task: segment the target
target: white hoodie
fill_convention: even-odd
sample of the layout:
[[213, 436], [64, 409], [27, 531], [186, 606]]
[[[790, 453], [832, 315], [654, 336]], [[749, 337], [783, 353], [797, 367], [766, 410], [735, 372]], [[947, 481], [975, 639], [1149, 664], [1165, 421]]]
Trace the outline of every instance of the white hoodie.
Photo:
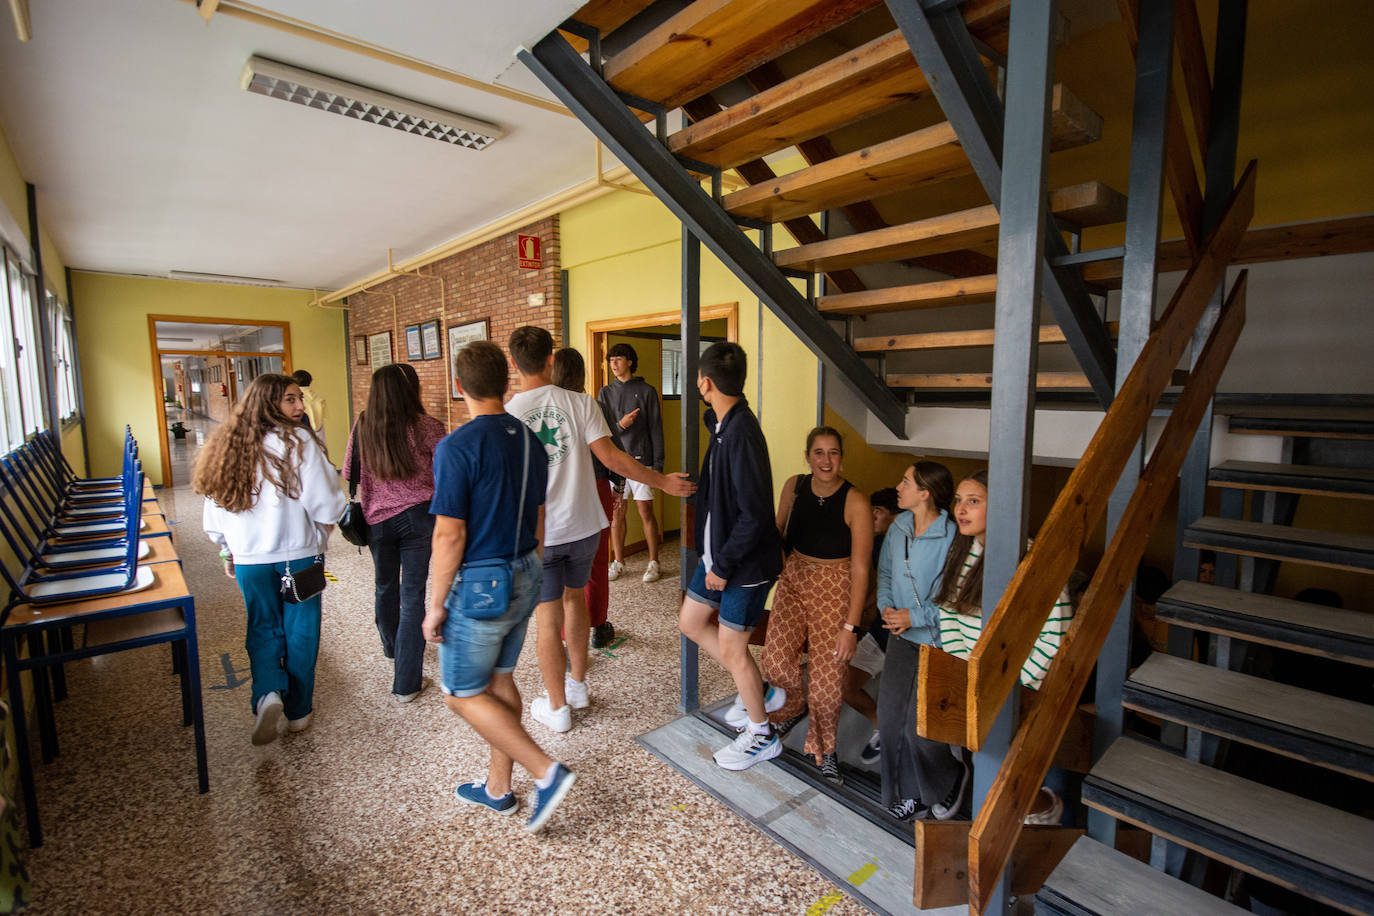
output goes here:
[[[323, 450], [308, 430], [299, 428], [292, 431], [300, 443], [298, 472], [300, 495], [298, 499], [287, 499], [258, 472], [259, 495], [254, 505], [245, 512], [230, 513], [209, 498], [204, 501], [203, 529], [212, 541], [229, 550], [237, 564], [265, 564], [312, 557], [324, 552], [327, 535], [323, 527], [337, 523], [347, 504], [347, 498], [339, 484], [336, 470], [329, 462]], [[262, 447], [269, 455], [282, 455], [285, 443], [277, 430], [265, 434]]]

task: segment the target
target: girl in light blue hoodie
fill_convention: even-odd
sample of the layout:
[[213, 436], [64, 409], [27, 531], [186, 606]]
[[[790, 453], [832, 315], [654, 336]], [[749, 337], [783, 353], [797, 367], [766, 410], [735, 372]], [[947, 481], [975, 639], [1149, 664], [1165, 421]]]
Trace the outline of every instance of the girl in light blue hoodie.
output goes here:
[[947, 795], [949, 779], [958, 779], [961, 768], [946, 744], [922, 739], [916, 732], [917, 673], [920, 643], [939, 646], [939, 613], [935, 600], [946, 555], [957, 529], [948, 513], [954, 490], [952, 475], [942, 463], [921, 460], [908, 468], [898, 486], [898, 505], [903, 511], [889, 528], [880, 557], [877, 581], [877, 603], [886, 629], [899, 639], [889, 638], [878, 697], [880, 768], [884, 803], [893, 816], [903, 820], [927, 816], [929, 807]]

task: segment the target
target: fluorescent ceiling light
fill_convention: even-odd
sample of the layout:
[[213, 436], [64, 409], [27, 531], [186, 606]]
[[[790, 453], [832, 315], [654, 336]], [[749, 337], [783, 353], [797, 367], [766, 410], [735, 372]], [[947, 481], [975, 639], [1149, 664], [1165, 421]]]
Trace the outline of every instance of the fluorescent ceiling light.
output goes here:
[[179, 270], [168, 271], [168, 278], [178, 280], [225, 283], [226, 284], [264, 286], [277, 286], [284, 285], [284, 281], [278, 279], [260, 278], [255, 277]]
[[474, 150], [481, 150], [504, 134], [499, 126], [362, 86], [286, 65], [254, 55], [246, 62], [241, 78], [241, 87], [251, 92], [338, 114]]

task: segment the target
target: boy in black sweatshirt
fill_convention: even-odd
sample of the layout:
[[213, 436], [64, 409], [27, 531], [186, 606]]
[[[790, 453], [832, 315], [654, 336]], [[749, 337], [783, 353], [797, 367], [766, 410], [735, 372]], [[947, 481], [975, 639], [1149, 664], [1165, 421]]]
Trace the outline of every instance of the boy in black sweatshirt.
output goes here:
[[[736, 704], [746, 712], [748, 722], [735, 741], [715, 753], [714, 758], [723, 769], [741, 770], [780, 754], [782, 744], [768, 722], [767, 713], [785, 703], [785, 692], [779, 687], [766, 688], [748, 647], [750, 633], [762, 614], [770, 590], [783, 566], [782, 544], [776, 526], [771, 471], [766, 442], [759, 425], [742, 394], [747, 369], [745, 351], [735, 343], [723, 342], [712, 345], [701, 357], [697, 382], [700, 395], [710, 406], [704, 421], [712, 434], [700, 473], [695, 524], [695, 545], [701, 556], [680, 613], [679, 629], [732, 674], [739, 692]], [[718, 625], [709, 619], [718, 611]]]

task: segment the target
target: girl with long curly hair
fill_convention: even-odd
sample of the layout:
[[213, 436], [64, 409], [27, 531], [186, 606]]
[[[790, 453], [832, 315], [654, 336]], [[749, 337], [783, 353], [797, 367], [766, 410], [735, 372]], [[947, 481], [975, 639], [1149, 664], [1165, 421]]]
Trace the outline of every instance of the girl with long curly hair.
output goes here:
[[425, 590], [429, 574], [434, 517], [428, 511], [434, 491], [433, 458], [437, 445], [446, 433], [443, 423], [426, 414], [420, 399], [420, 383], [414, 368], [407, 364], [391, 364], [378, 369], [372, 377], [367, 406], [358, 418], [344, 456], [345, 477], [351, 480], [354, 449], [359, 455], [358, 495], [369, 529], [368, 546], [374, 561], [374, 615], [384, 654], [393, 661], [392, 693], [397, 702], [407, 703], [415, 699], [431, 682], [422, 676], [425, 642], [420, 628], [426, 611]]
[[247, 615], [245, 644], [252, 673], [252, 705], [256, 718], [251, 740], [257, 745], [269, 744], [286, 731], [303, 731], [310, 723], [320, 628], [321, 594], [292, 604], [283, 600], [283, 578], [322, 561], [329, 532], [348, 503], [323, 447], [303, 422], [304, 406], [300, 387], [289, 375], [263, 374], [254, 379], [226, 421], [210, 437], [196, 463], [191, 486], [205, 497], [203, 527], [209, 538], [220, 546], [226, 574], [236, 579], [244, 599]]

